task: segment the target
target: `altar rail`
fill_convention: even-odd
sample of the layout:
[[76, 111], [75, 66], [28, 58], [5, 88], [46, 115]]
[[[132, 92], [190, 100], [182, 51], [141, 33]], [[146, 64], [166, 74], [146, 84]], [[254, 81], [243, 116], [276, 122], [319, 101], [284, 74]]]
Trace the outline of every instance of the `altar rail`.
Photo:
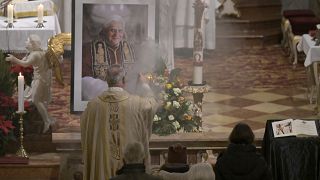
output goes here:
[[[181, 133], [168, 136], [160, 136], [152, 135], [150, 142], [151, 164], [157, 166], [162, 165], [165, 161], [166, 156], [167, 152], [169, 146], [176, 143], [180, 143], [187, 147], [188, 159], [188, 164], [194, 164], [200, 162], [205, 159], [211, 154], [216, 155], [220, 152], [226, 149], [229, 143], [228, 138], [229, 134], [223, 133], [205, 132], [207, 133]], [[80, 133], [52, 133], [52, 140], [55, 145], [58, 152], [69, 153], [80, 153], [81, 151]], [[261, 144], [263, 136], [263, 133], [255, 133], [256, 139], [255, 143], [258, 149], [261, 150]]]

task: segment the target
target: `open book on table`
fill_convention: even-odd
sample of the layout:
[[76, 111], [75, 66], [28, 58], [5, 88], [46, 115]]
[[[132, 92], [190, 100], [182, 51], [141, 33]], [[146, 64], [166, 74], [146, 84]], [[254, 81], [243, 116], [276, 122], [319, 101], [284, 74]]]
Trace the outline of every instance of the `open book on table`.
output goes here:
[[278, 137], [293, 136], [318, 136], [318, 134], [315, 121], [313, 120], [287, 119], [285, 120], [272, 122], [272, 126], [274, 137]]

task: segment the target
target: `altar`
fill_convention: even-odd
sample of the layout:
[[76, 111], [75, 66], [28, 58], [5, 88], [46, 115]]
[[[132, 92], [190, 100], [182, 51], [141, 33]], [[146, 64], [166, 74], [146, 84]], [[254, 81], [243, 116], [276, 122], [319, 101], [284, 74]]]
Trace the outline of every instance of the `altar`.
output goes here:
[[45, 23], [44, 24], [44, 28], [36, 28], [37, 24], [36, 21], [38, 17], [33, 17], [16, 19], [13, 24], [14, 28], [9, 28], [5, 26], [7, 26], [6, 17], [0, 16], [0, 49], [9, 52], [26, 52], [25, 46], [25, 42], [30, 34], [35, 34], [39, 35], [42, 41], [41, 44], [43, 49], [47, 49], [47, 40], [51, 37], [61, 32], [59, 23], [57, 18], [54, 14], [54, 16], [45, 16], [44, 19]]

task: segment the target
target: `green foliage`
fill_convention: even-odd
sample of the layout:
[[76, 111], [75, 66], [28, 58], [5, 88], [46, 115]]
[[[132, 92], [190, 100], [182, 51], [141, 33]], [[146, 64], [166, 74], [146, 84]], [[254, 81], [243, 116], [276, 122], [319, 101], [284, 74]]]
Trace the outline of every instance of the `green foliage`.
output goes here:
[[0, 81], [1, 83], [0, 88], [0, 92], [1, 92], [8, 96], [12, 96], [15, 88], [15, 79], [12, 78], [10, 70], [11, 69], [11, 65], [10, 62], [6, 62], [4, 53], [0, 50]]

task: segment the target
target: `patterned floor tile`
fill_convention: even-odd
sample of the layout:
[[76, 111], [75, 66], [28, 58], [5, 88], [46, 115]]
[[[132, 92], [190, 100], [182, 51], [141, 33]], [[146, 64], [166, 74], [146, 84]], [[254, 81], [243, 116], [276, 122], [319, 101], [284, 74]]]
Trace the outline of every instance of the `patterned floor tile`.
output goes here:
[[298, 98], [308, 100], [309, 100], [308, 95], [305, 93], [300, 93], [302, 94], [298, 94], [291, 97]]
[[214, 132], [221, 133], [225, 133], [229, 134], [232, 130], [233, 128], [228, 127], [224, 126], [216, 126], [210, 129], [204, 129], [204, 132]]
[[249, 118], [248, 120], [259, 122], [266, 122], [266, 120], [279, 119], [287, 119], [290, 117], [288, 116], [287, 116], [279, 114], [265, 114], [265, 115], [253, 117], [254, 118]]
[[276, 94], [285, 95], [292, 96], [302, 94], [306, 92], [306, 90], [301, 88], [297, 88], [299, 87], [295, 88], [276, 88], [265, 91], [266, 92], [274, 93]]
[[242, 98], [236, 97], [231, 99], [220, 101], [216, 102], [220, 104], [235, 106], [238, 107], [242, 107], [258, 104], [262, 102]]
[[313, 111], [316, 106], [315, 104], [305, 104], [307, 105], [299, 106], [300, 109], [311, 110]]
[[234, 96], [240, 96], [256, 92], [254, 90], [244, 89], [240, 89], [236, 88], [238, 89], [213, 89], [214, 92], [222, 94], [226, 94]]
[[291, 109], [286, 110], [284, 111], [278, 112], [276, 113], [284, 115], [289, 116], [294, 119], [302, 118], [310, 116], [313, 116], [314, 114], [314, 112], [309, 110], [306, 110], [298, 108], [293, 108]]
[[203, 101], [208, 102], [215, 102], [219, 101], [233, 98], [234, 96], [222, 94], [217, 93], [213, 92], [209, 92], [209, 93], [204, 94], [204, 98]]
[[240, 119], [246, 119], [251, 118], [256, 116], [260, 116], [266, 113], [251, 110], [243, 109], [238, 108], [240, 109], [235, 109], [235, 110], [222, 113], [220, 114], [234, 117], [242, 118]]
[[[252, 129], [253, 130], [255, 130], [260, 129], [265, 127], [265, 123], [253, 121], [248, 120], [244, 120], [240, 122], [245, 123], [249, 125]], [[234, 122], [236, 123], [231, 123], [224, 126], [228, 127], [233, 128], [238, 122]]]
[[252, 88], [248, 88], [254, 91], [264, 92], [267, 91], [274, 89], [275, 88], [268, 88], [258, 87], [254, 87]]
[[292, 107], [288, 106], [280, 105], [272, 103], [260, 103], [262, 104], [252, 105], [254, 106], [243, 107], [246, 109], [268, 113], [276, 113], [282, 111], [289, 110], [287, 109], [292, 109]]
[[231, 123], [241, 121], [239, 120], [243, 120], [241, 118], [237, 118], [229, 116], [227, 116], [219, 114], [213, 114], [215, 115], [204, 116], [202, 120], [203, 120], [203, 123], [210, 124], [215, 126], [219, 126]]
[[273, 93], [262, 92], [259, 92], [250, 94], [246, 95], [240, 97], [242, 98], [249, 99], [263, 102], [267, 102], [274, 101], [280, 99], [282, 99], [287, 97], [289, 96], [275, 94]]
[[302, 106], [309, 103], [309, 101], [305, 99], [290, 97], [287, 98], [274, 101], [270, 101], [273, 103], [282, 105], [291, 106], [297, 107], [298, 106]]
[[221, 113], [229, 111], [231, 111], [237, 108], [237, 107], [226, 105], [224, 105], [216, 103], [212, 103], [204, 102], [203, 105], [203, 116], [211, 115], [214, 114]]

